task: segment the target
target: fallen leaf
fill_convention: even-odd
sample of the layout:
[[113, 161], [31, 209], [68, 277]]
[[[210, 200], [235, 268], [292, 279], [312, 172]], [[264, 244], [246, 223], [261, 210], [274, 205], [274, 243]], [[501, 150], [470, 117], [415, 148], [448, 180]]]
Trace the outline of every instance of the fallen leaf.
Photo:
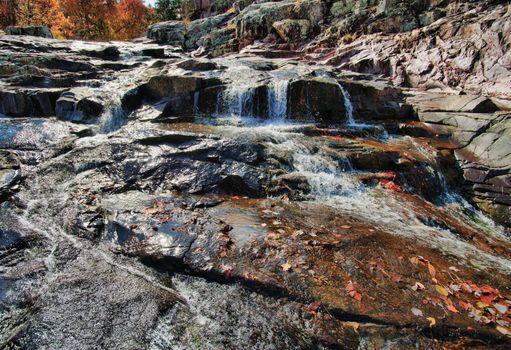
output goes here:
[[449, 305], [447, 305], [447, 309], [452, 312], [455, 313], [459, 313], [459, 311], [451, 304]]
[[362, 299], [362, 295], [358, 292], [353, 292], [349, 294], [351, 295], [350, 296], [356, 300], [359, 301], [363, 300]]
[[321, 306], [321, 302], [319, 301], [317, 301], [309, 305], [309, 309], [313, 311], [317, 311], [320, 306]]
[[281, 265], [283, 271], [287, 271], [286, 272], [290, 270], [292, 266], [289, 262], [287, 262]]
[[349, 225], [342, 225], [341, 228], [344, 229], [350, 229], [353, 227]]
[[398, 185], [393, 182], [394, 181], [386, 180], [381, 180], [380, 182], [383, 188], [384, 188], [391, 191], [398, 192], [402, 192], [402, 188]]
[[445, 288], [439, 285], [435, 285], [435, 288], [437, 292], [443, 296], [447, 297], [449, 294], [448, 290]]
[[428, 270], [430, 274], [433, 279], [436, 277], [436, 270], [432, 264], [428, 262], [427, 264]]
[[497, 297], [493, 294], [489, 294], [491, 295], [481, 295], [480, 298], [481, 301], [487, 304], [491, 304], [496, 298]]
[[344, 325], [352, 327], [355, 332], [358, 332], [358, 330], [360, 326], [360, 324], [356, 322], [348, 321], [349, 322], [344, 322]]
[[490, 306], [489, 304], [488, 304], [480, 301], [476, 303], [477, 308], [480, 309], [484, 309]]
[[465, 283], [461, 284], [461, 286], [462, 290], [468, 293], [472, 293], [473, 291], [471, 287], [468, 283]]
[[402, 280], [400, 276], [394, 273], [392, 273], [391, 278], [394, 283], [398, 283], [402, 281], [400, 280]]
[[468, 310], [470, 306], [470, 304], [464, 301], [459, 300], [461, 301], [458, 302], [461, 307], [465, 310]]
[[346, 290], [348, 294], [351, 297], [359, 301], [363, 300], [362, 299], [362, 295], [357, 291], [355, 286], [353, 282], [351, 281], [349, 281], [346, 286]]
[[451, 266], [450, 265], [449, 270], [456, 272], [457, 272], [461, 271], [457, 268], [453, 266]]
[[427, 319], [430, 323], [429, 327], [433, 327], [436, 323], [436, 322], [435, 318], [431, 317], [427, 317]]
[[500, 294], [500, 292], [492, 287], [487, 285], [484, 285], [480, 287], [480, 291], [483, 293], [488, 294]]
[[460, 286], [459, 285], [451, 284], [449, 287], [450, 290], [454, 292], [460, 292], [461, 290]]
[[411, 290], [417, 291], [424, 290], [425, 288], [423, 284], [419, 282], [416, 282], [414, 286], [410, 287], [413, 289]]
[[419, 309], [415, 308], [412, 308], [411, 310], [414, 315], [418, 317], [422, 317], [423, 316], [423, 312]]
[[508, 306], [501, 304], [497, 303], [495, 304], [494, 305], [494, 306], [497, 310], [499, 313], [504, 314], [508, 311]]
[[499, 325], [500, 326], [496, 326], [496, 329], [501, 333], [507, 336], [511, 336], [511, 332], [510, 330]]

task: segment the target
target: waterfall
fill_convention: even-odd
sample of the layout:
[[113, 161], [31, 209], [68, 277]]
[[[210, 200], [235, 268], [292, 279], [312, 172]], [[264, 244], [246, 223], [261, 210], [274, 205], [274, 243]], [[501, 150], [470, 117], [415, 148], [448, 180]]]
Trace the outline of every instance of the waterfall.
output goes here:
[[127, 123], [127, 117], [121, 105], [113, 107], [108, 110], [101, 116], [100, 129], [101, 133], [109, 133], [117, 130]]
[[340, 84], [339, 84], [343, 97], [347, 118], [347, 124], [351, 126], [355, 125], [357, 124], [354, 118], [353, 111], [353, 106], [351, 102], [349, 92]]
[[253, 117], [254, 98], [255, 92], [252, 87], [234, 85], [230, 87], [230, 88], [223, 92], [222, 97], [222, 103], [223, 109], [225, 113], [231, 116], [246, 117]]
[[194, 115], [198, 115], [199, 113], [199, 109], [198, 105], [200, 92], [198, 90], [194, 92], [194, 100], [193, 111]]
[[273, 82], [268, 90], [268, 114], [269, 118], [273, 119], [282, 120], [286, 118], [287, 114], [287, 100], [289, 81], [287, 80], [278, 80]]

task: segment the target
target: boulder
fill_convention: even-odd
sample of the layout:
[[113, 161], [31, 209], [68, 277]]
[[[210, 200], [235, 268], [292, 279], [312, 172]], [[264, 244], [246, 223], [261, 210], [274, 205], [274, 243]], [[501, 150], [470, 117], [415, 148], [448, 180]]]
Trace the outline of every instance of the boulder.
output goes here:
[[153, 77], [145, 84], [141, 87], [145, 98], [160, 99], [166, 97], [177, 96], [191, 93], [197, 90], [220, 84], [222, 82], [215, 78], [206, 78], [199, 76], [162, 75]]
[[101, 47], [97, 49], [89, 50], [81, 50], [81, 53], [87, 56], [98, 58], [106, 60], [116, 60], [119, 58], [120, 52], [118, 47], [117, 46], [109, 45], [110, 46]]
[[224, 27], [227, 23], [235, 15], [232, 13], [225, 13], [212, 17], [210, 17], [193, 21], [189, 23], [186, 33], [185, 48], [191, 50], [195, 49], [202, 46], [206, 47], [212, 44], [211, 40], [207, 40], [208, 37], [213, 30], [218, 30], [218, 28]]
[[286, 42], [291, 42], [298, 41], [306, 39], [309, 35], [311, 28], [310, 22], [307, 20], [300, 20], [284, 19], [286, 20], [278, 21], [273, 23], [273, 27], [276, 31], [280, 38]]
[[148, 38], [156, 41], [160, 44], [164, 44], [182, 47], [185, 42], [185, 29], [184, 25], [182, 21], [169, 21], [165, 22], [162, 22], [152, 25], [148, 28], [147, 35]]
[[408, 99], [408, 101], [414, 105], [419, 112], [460, 112], [483, 113], [489, 113], [497, 111], [499, 109], [491, 99], [483, 96], [473, 95], [451, 95], [443, 94], [428, 93], [417, 95]]
[[141, 54], [144, 56], [148, 56], [154, 58], [164, 58], [165, 56], [165, 50], [162, 48], [144, 48], [143, 50], [142, 48]]
[[0, 113], [12, 117], [42, 117], [51, 116], [55, 114], [56, 101], [63, 90], [59, 89], [16, 89], [14, 90], [8, 90], [0, 91]]
[[12, 193], [12, 188], [18, 183], [21, 178], [21, 172], [18, 159], [14, 153], [7, 151], [0, 150], [0, 203], [9, 198]]
[[219, 68], [217, 64], [214, 62], [207, 60], [188, 59], [178, 63], [176, 66], [179, 68], [187, 70], [196, 71], [205, 71], [214, 70]]
[[8, 35], [17, 35], [34, 36], [53, 39], [53, 35], [49, 27], [45, 26], [10, 26], [5, 29], [5, 33]]
[[346, 118], [346, 110], [341, 87], [334, 81], [321, 78], [311, 78], [309, 79], [300, 79], [294, 80], [289, 83], [288, 98], [287, 104], [288, 108], [288, 117], [295, 119], [315, 119], [336, 122], [343, 122]]
[[401, 89], [394, 87], [386, 81], [354, 80], [341, 80], [340, 83], [347, 91], [352, 105], [354, 115], [357, 120], [374, 120], [397, 119], [410, 119], [413, 115], [411, 109], [408, 105], [402, 103], [402, 98]]
[[255, 3], [245, 8], [236, 18], [236, 37], [243, 42], [248, 42], [266, 37], [273, 29], [273, 23], [279, 21], [293, 17], [293, 10], [295, 5], [294, 1], [285, 0], [281, 2], [273, 2]]
[[195, 93], [199, 93], [204, 90], [222, 84], [221, 81], [215, 78], [208, 78], [192, 75], [159, 75], [150, 78], [148, 82], [128, 91], [122, 98], [122, 104], [123, 108], [130, 111], [139, 107], [144, 100], [159, 100], [165, 98], [169, 99], [169, 103], [166, 109], [165, 115], [181, 112], [185, 114], [193, 113]]
[[463, 147], [469, 144], [473, 138], [486, 130], [489, 124], [496, 120], [497, 116], [493, 113], [475, 113], [453, 112], [419, 112], [418, 115], [421, 121], [438, 126], [443, 126], [448, 135], [449, 135]]
[[100, 116], [105, 111], [104, 103], [102, 100], [94, 96], [93, 92], [87, 89], [77, 88], [63, 93], [57, 101], [56, 104], [56, 114], [59, 119], [86, 123], [92, 122], [96, 118]]
[[303, 0], [295, 3], [293, 11], [296, 17], [300, 19], [305, 19], [309, 21], [311, 30], [318, 30], [323, 23], [325, 18], [327, 14], [327, 5], [325, 1], [317, 0]]

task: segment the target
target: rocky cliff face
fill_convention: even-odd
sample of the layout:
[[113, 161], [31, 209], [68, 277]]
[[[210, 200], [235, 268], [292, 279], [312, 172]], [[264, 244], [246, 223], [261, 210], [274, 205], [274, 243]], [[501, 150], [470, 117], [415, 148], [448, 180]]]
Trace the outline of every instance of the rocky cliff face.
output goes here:
[[[348, 1], [240, 2], [228, 13], [190, 23], [166, 22], [150, 27], [147, 39], [123, 43], [98, 43], [56, 40], [24, 35], [6, 35], [0, 41], [0, 348], [228, 349], [508, 348], [511, 331], [510, 157], [511, 119], [505, 94], [497, 93], [508, 73], [499, 73], [476, 85], [475, 75], [506, 70], [506, 24], [509, 6], [488, 2], [461, 2]], [[445, 72], [464, 64], [471, 42], [477, 53], [463, 74]], [[483, 34], [483, 43], [477, 41], [477, 27]], [[415, 71], [423, 63], [430, 68]]]

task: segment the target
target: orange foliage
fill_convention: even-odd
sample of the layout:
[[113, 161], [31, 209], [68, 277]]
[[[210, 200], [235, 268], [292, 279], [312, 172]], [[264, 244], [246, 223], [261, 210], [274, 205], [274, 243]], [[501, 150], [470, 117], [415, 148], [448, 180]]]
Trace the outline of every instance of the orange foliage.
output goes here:
[[148, 8], [142, 0], [0, 0], [0, 28], [9, 25], [48, 25], [56, 37], [74, 38], [88, 40], [125, 40], [134, 38], [141, 35], [154, 18], [152, 9]]
[[15, 10], [16, 0], [0, 0], [0, 28], [16, 24], [16, 12]]
[[146, 6], [142, 0], [123, 0], [118, 3], [116, 10], [116, 14], [111, 22], [111, 26], [116, 39], [123, 40], [134, 38], [141, 35], [146, 29], [150, 23], [150, 18], [152, 11]]

